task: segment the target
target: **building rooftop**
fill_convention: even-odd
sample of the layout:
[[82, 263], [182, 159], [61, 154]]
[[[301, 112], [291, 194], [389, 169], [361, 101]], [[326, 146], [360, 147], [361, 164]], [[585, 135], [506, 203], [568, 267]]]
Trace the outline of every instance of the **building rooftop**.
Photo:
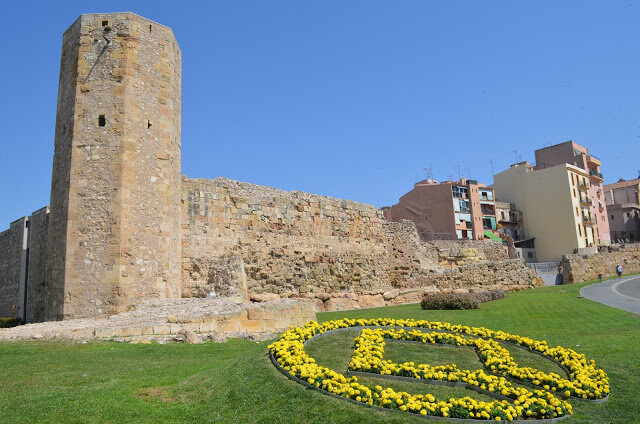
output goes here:
[[604, 185], [603, 189], [606, 190], [604, 191], [609, 190], [627, 187], [636, 185], [640, 184], [640, 178], [636, 178], [638, 179], [627, 180], [623, 180], [619, 181], [616, 183]]

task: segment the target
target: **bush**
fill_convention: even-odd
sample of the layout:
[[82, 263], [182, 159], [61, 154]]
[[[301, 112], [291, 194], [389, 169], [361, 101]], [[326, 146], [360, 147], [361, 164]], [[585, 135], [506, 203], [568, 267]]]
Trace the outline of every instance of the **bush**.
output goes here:
[[502, 299], [505, 297], [505, 293], [503, 290], [499, 289], [493, 289], [489, 291], [489, 293], [491, 296], [491, 300], [497, 300]]
[[505, 295], [504, 291], [500, 289], [494, 289], [490, 290], [480, 291], [473, 293], [477, 298], [480, 302], [485, 302], [502, 299]]
[[477, 309], [481, 302], [475, 294], [438, 293], [433, 294], [426, 294], [421, 301], [421, 305], [422, 309], [433, 310], [473, 309]]
[[503, 290], [497, 289], [488, 290], [465, 294], [445, 293], [425, 294], [422, 300], [421, 305], [422, 309], [437, 310], [470, 309], [477, 309], [481, 303], [504, 298], [505, 294]]
[[0, 328], [7, 328], [14, 327], [20, 324], [21, 320], [18, 318], [0, 318]]

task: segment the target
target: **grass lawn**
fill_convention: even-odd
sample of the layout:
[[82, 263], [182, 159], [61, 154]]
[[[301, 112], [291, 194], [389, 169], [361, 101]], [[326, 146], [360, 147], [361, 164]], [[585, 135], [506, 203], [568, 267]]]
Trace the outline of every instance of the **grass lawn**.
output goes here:
[[[0, 423], [124, 423], [193, 422], [254, 423], [422, 423], [426, 419], [396, 412], [379, 411], [348, 403], [305, 388], [287, 379], [271, 364], [266, 355], [266, 342], [232, 340], [223, 344], [208, 343], [199, 345], [134, 345], [109, 342], [78, 344], [42, 342], [0, 343]], [[465, 311], [422, 311], [418, 304], [363, 310], [317, 314], [319, 320], [362, 317], [369, 318], [380, 317], [428, 319], [490, 328], [545, 340], [550, 344], [573, 348], [595, 360], [609, 375], [612, 394], [607, 403], [595, 404], [572, 400], [575, 415], [562, 423], [640, 423], [640, 316], [608, 307], [579, 297], [579, 289], [586, 284], [544, 287], [530, 291], [508, 294], [505, 299], [482, 304], [481, 309]], [[389, 343], [385, 354], [397, 361], [423, 361], [435, 364], [455, 362], [461, 366], [476, 367], [481, 366], [473, 351], [465, 348], [421, 347], [405, 344]], [[322, 364], [344, 371], [351, 354], [351, 343], [355, 333], [342, 332], [314, 340], [306, 348]], [[414, 383], [379, 381], [373, 378], [369, 382], [414, 392], [430, 392], [437, 396], [482, 396], [462, 389]], [[551, 371], [555, 364], [512, 347], [512, 353], [520, 363]]]

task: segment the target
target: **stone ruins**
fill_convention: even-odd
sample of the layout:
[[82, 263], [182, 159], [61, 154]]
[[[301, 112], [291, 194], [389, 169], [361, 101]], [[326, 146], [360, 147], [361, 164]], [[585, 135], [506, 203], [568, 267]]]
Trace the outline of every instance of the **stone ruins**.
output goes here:
[[[185, 303], [185, 298], [235, 299], [246, 311], [237, 326], [251, 327], [250, 316], [272, 319], [290, 316], [290, 323], [313, 317], [313, 311], [361, 308], [419, 301], [424, 293], [442, 290], [470, 291], [482, 288], [525, 289], [541, 284], [520, 259], [509, 259], [503, 246], [494, 242], [421, 242], [413, 222], [389, 223], [375, 206], [300, 192], [290, 192], [224, 179], [191, 179], [181, 174], [181, 52], [171, 29], [131, 13], [81, 15], [63, 35], [50, 206], [11, 223], [9, 230], [0, 233], [0, 316], [19, 317], [28, 322], [100, 317], [124, 313], [135, 315], [137, 308], [149, 308], [149, 302], [171, 299]], [[279, 302], [281, 298], [295, 299], [309, 310], [297, 309], [287, 303], [270, 314], [251, 312], [250, 302]], [[268, 327], [277, 331], [288, 323], [280, 322]], [[102, 334], [118, 333], [108, 327]], [[152, 324], [145, 331], [154, 333]]]

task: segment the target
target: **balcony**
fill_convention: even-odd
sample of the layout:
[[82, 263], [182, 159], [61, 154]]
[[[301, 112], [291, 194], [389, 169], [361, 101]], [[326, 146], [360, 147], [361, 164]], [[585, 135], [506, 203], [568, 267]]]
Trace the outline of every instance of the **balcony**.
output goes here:
[[601, 164], [601, 163], [600, 159], [592, 155], [587, 155], [587, 164], [591, 166], [600, 166]]
[[495, 209], [491, 207], [485, 207], [485, 205], [481, 205], [481, 213], [484, 215], [495, 215]]
[[595, 170], [589, 170], [590, 177], [599, 179], [603, 181], [603, 174]]
[[584, 206], [591, 206], [593, 203], [592, 199], [585, 195], [581, 194], [579, 198], [580, 200], [580, 204]]
[[578, 188], [585, 191], [589, 189], [589, 187], [588, 183], [584, 182], [578, 182]]
[[582, 215], [583, 219], [583, 223], [587, 225], [594, 225], [595, 223], [592, 217], [589, 216], [585, 214]]

